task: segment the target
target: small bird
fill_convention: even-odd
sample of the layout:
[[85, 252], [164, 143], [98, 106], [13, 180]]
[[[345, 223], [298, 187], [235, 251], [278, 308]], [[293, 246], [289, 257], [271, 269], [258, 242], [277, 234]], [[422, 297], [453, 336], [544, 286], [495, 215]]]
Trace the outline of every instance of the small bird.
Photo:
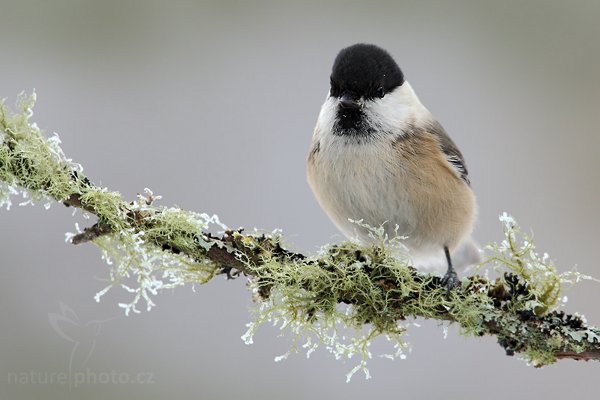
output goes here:
[[447, 269], [441, 283], [451, 290], [460, 283], [452, 261], [460, 267], [480, 262], [480, 251], [470, 237], [476, 216], [476, 202], [463, 156], [441, 125], [420, 101], [397, 64], [388, 52], [372, 44], [355, 44], [341, 50], [335, 59], [331, 74], [329, 92], [318, 117], [307, 162], [307, 175], [309, 184], [320, 205], [344, 235], [367, 244], [370, 240], [368, 230], [349, 220], [360, 220], [373, 227], [383, 226], [389, 237], [397, 235], [406, 236], [404, 242], [416, 266], [417, 261], [426, 263], [433, 258], [441, 260], [445, 254]]

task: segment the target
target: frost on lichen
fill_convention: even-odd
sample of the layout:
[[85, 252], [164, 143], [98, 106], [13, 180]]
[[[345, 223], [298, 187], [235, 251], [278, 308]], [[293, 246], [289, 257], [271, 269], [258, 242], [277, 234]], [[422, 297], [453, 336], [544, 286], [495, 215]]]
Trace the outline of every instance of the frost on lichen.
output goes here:
[[[402, 238], [385, 238], [382, 228], [370, 230], [375, 244], [368, 246], [347, 242], [328, 246], [313, 258], [281, 262], [280, 258], [270, 258], [268, 250], [258, 265], [248, 262], [247, 267], [254, 274], [251, 284], [257, 300], [256, 315], [242, 338], [247, 343], [252, 343], [254, 334], [260, 325], [267, 323], [277, 326], [292, 337], [292, 348], [284, 355], [305, 350], [308, 356], [319, 347], [323, 347], [337, 358], [359, 357], [358, 364], [347, 377], [360, 370], [368, 377], [367, 361], [373, 357], [369, 348], [372, 341], [383, 336], [392, 344], [392, 352], [381, 356], [388, 358], [404, 357], [407, 346], [403, 334], [409, 326], [408, 321], [417, 317], [432, 318], [457, 323], [462, 334], [472, 336], [495, 334], [508, 354], [520, 352], [527, 361], [537, 366], [555, 362], [557, 352], [564, 348], [585, 349], [576, 340], [595, 342], [598, 331], [586, 329], [577, 316], [566, 322], [566, 316], [557, 309], [563, 288], [590, 277], [571, 271], [559, 275], [546, 254], [540, 257], [536, 252], [530, 236], [523, 233], [512, 218], [505, 214], [500, 218], [503, 223], [505, 238], [501, 243], [489, 245], [491, 253], [486, 261], [500, 275], [495, 281], [476, 276], [462, 279], [462, 288], [447, 293], [438, 276], [417, 273], [411, 268], [409, 258], [403, 256]], [[528, 323], [532, 316], [539, 316], [539, 324]], [[271, 236], [270, 241], [280, 241], [279, 236]]]
[[[96, 295], [97, 300], [111, 288], [117, 286], [131, 293], [131, 299], [119, 304], [127, 314], [131, 311], [138, 312], [139, 301], [144, 301], [148, 310], [154, 305], [151, 296], [155, 295], [162, 289], [171, 288], [189, 283], [203, 283], [211, 279], [219, 268], [204, 256], [208, 245], [203, 241], [201, 233], [212, 225], [225, 229], [217, 217], [185, 211], [177, 208], [155, 207], [150, 204], [159, 198], [147, 189], [144, 196], [140, 195], [133, 203], [125, 203], [120, 193], [92, 185], [82, 172], [82, 167], [66, 157], [60, 146], [60, 140], [56, 134], [47, 138], [34, 122], [30, 121], [36, 94], [28, 96], [22, 93], [17, 100], [17, 112], [12, 112], [2, 99], [0, 103], [0, 205], [9, 209], [15, 198], [21, 197], [20, 205], [41, 201], [48, 205], [56, 201], [64, 201], [75, 195], [84, 210], [84, 218], [93, 212], [98, 218], [98, 223], [109, 228], [111, 233], [97, 238], [94, 242], [101, 248], [103, 257], [110, 266], [110, 277], [107, 286]], [[171, 249], [178, 248], [179, 252], [163, 251], [165, 247]], [[199, 244], [203, 245], [204, 252], [197, 250]], [[76, 234], [67, 234], [68, 241]]]
[[[407, 346], [402, 336], [407, 324], [401, 320], [420, 304], [414, 303], [401, 308], [393, 306], [394, 302], [427, 282], [417, 282], [409, 271], [406, 257], [391, 256], [402, 254], [403, 250], [399, 237], [387, 241], [381, 228], [372, 230], [371, 234], [378, 237], [378, 246], [364, 246], [348, 242], [325, 247], [314, 258], [283, 263], [264, 254], [259, 266], [251, 264], [246, 265], [255, 277], [250, 282], [258, 304], [255, 320], [248, 324], [248, 329], [242, 339], [247, 343], [252, 343], [254, 333], [261, 324], [266, 323], [278, 326], [280, 330], [289, 332], [292, 337], [292, 349], [276, 360], [284, 359], [293, 352], [305, 350], [307, 357], [319, 347], [323, 347], [338, 359], [348, 359], [358, 356], [361, 362], [348, 374], [348, 379], [357, 371], [362, 370], [368, 379], [367, 360], [373, 357], [369, 348], [373, 339], [379, 336], [385, 336], [391, 344], [390, 353], [382, 355], [388, 358], [404, 357]], [[382, 290], [387, 281], [402, 282], [400, 286]], [[280, 241], [279, 236], [271, 235], [269, 240]], [[430, 299], [423, 299], [424, 304]]]
[[65, 156], [60, 146], [60, 138], [55, 134], [46, 138], [36, 124], [31, 122], [32, 110], [36, 98], [35, 93], [29, 96], [21, 93], [17, 101], [17, 108], [18, 112], [14, 113], [6, 106], [4, 100], [0, 101], [0, 143], [4, 144], [0, 149], [0, 206], [11, 207], [11, 196], [21, 194], [25, 199], [24, 203], [43, 200], [47, 202], [53, 199], [64, 200], [76, 189], [79, 182], [71, 178], [73, 174], [81, 171], [81, 166], [73, 162]]
[[[536, 251], [532, 235], [527, 234], [522, 231], [512, 216], [504, 212], [499, 218], [503, 225], [505, 237], [500, 243], [492, 243], [486, 247], [492, 253], [484, 263], [492, 265], [496, 271], [503, 272], [507, 270], [517, 275], [526, 285], [530, 293], [529, 297], [520, 299], [537, 315], [542, 315], [548, 311], [556, 308], [562, 293], [563, 289], [582, 280], [592, 280], [590, 276], [580, 274], [575, 269], [562, 273], [558, 273], [547, 252], [540, 256]], [[515, 303], [515, 307], [522, 308], [525, 304]]]
[[[358, 356], [358, 365], [347, 374], [348, 381], [360, 369], [369, 378], [367, 363], [373, 356], [369, 346], [377, 337], [383, 337], [391, 344], [390, 352], [378, 356], [391, 359], [405, 358], [408, 347], [403, 335], [410, 324], [407, 320], [416, 317], [437, 318], [449, 312], [460, 322], [466, 332], [474, 333], [479, 331], [483, 311], [490, 308], [489, 299], [483, 292], [466, 299], [454, 293], [448, 293], [437, 276], [416, 274], [405, 251], [401, 237], [389, 238], [385, 236], [383, 228], [372, 228], [362, 225], [370, 230], [374, 245], [365, 245], [349, 242], [326, 246], [313, 258], [282, 263], [277, 259], [269, 259], [268, 251], [258, 266], [248, 262], [247, 266], [255, 277], [250, 281], [257, 301], [254, 321], [248, 324], [248, 329], [242, 338], [247, 343], [252, 343], [254, 334], [260, 325], [267, 323], [277, 326], [292, 336], [292, 348], [279, 359], [285, 358], [293, 352], [306, 351], [307, 357], [318, 348], [323, 347], [338, 359], [350, 359]], [[278, 241], [279, 237], [271, 236], [271, 240]]]
[[[321, 347], [339, 359], [359, 359], [346, 378], [361, 370], [369, 377], [367, 363], [372, 358], [371, 343], [378, 338], [388, 339], [390, 347], [384, 358], [404, 358], [409, 348], [404, 334], [417, 317], [436, 319], [444, 324], [456, 323], [464, 336], [495, 335], [507, 354], [519, 353], [531, 364], [538, 366], [552, 363], [564, 352], [579, 353], [600, 348], [600, 330], [587, 326], [583, 316], [566, 314], [558, 309], [567, 299], [563, 292], [568, 286], [590, 277], [571, 271], [558, 273], [547, 254], [540, 255], [536, 252], [531, 235], [524, 234], [511, 216], [503, 214], [500, 218], [504, 228], [504, 240], [488, 246], [488, 258], [478, 269], [481, 274], [462, 278], [460, 287], [448, 292], [438, 276], [419, 272], [412, 267], [401, 237], [386, 237], [384, 228], [371, 228], [358, 221], [354, 222], [371, 231], [373, 245], [344, 242], [326, 246], [316, 255], [308, 257], [284, 249], [279, 231], [268, 234], [230, 231], [214, 216], [154, 205], [158, 197], [147, 189], [134, 202], [126, 202], [119, 193], [94, 185], [83, 175], [81, 166], [66, 157], [55, 134], [47, 139], [30, 119], [35, 96], [20, 95], [15, 113], [0, 101], [0, 206], [10, 207], [12, 200], [21, 195], [20, 205], [42, 200], [47, 206], [56, 200], [83, 209], [84, 217], [95, 215], [98, 221], [94, 226], [67, 236], [67, 240], [92, 232], [91, 240], [101, 249], [103, 258], [110, 266], [106, 285], [96, 295], [97, 301], [112, 288], [123, 288], [128, 297], [118, 303], [127, 314], [154, 307], [154, 297], [162, 290], [189, 284], [206, 283], [218, 274], [230, 276], [248, 275], [255, 302], [254, 318], [242, 338], [249, 344], [259, 326], [269, 322], [291, 336], [291, 349], [275, 360], [283, 360], [291, 353], [302, 351], [308, 356]], [[220, 231], [217, 235], [209, 234], [210, 229]], [[487, 278], [491, 274], [498, 274], [496, 279]]]
[[[149, 204], [161, 198], [146, 188], [145, 195], [139, 195], [137, 200], [128, 205], [127, 214], [143, 216], [149, 229], [124, 228], [115, 233], [98, 237], [93, 241], [102, 251], [102, 257], [110, 267], [110, 275], [109, 284], [94, 296], [97, 301], [113, 287], [120, 287], [134, 296], [129, 301], [118, 303], [128, 316], [131, 311], [139, 313], [139, 303], [143, 300], [146, 310], [150, 310], [155, 304], [152, 299], [160, 290], [173, 288], [187, 284], [203, 284], [212, 279], [218, 271], [218, 266], [204, 256], [191, 257], [187, 250], [192, 248], [192, 243], [197, 245], [202, 239], [200, 233], [214, 225], [220, 228], [225, 229], [216, 216], [187, 212], [177, 208], [158, 208]], [[157, 244], [157, 238], [171, 238], [172, 244], [179, 252], [167, 251]], [[185, 235], [184, 231], [192, 234]]]

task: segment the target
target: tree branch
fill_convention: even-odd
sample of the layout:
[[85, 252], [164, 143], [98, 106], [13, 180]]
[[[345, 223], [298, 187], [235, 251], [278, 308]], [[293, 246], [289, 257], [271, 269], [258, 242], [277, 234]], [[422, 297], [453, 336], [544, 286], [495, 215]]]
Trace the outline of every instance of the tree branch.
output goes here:
[[[361, 346], [380, 334], [398, 338], [405, 328], [400, 324], [407, 318], [423, 317], [459, 324], [464, 334], [476, 336], [494, 335], [509, 356], [518, 353], [538, 367], [559, 359], [600, 360], [600, 330], [587, 325], [579, 315], [568, 315], [556, 308], [561, 285], [584, 277], [575, 273], [559, 275], [545, 258], [537, 258], [530, 241], [517, 243], [518, 227], [511, 221], [506, 222], [506, 244], [498, 245], [489, 260], [503, 268], [500, 278], [489, 280], [477, 275], [464, 278], [461, 285], [448, 293], [439, 277], [417, 271], [398, 255], [397, 248], [373, 228], [373, 237], [377, 245], [365, 246], [346, 242], [326, 247], [322, 254], [311, 257], [285, 249], [278, 234], [261, 234], [227, 230], [217, 236], [205, 230], [215, 218], [178, 209], [153, 206], [155, 198], [150, 192], [134, 201], [126, 203], [119, 194], [92, 184], [75, 164], [64, 156], [56, 140], [44, 138], [36, 125], [29, 122], [33, 100], [21, 98], [21, 113], [12, 113], [2, 102], [0, 112], [0, 205], [8, 202], [8, 194], [20, 189], [33, 198], [60, 202], [97, 216], [98, 222], [72, 237], [73, 244], [92, 242], [111, 254], [125, 254], [127, 262], [119, 263], [112, 273], [114, 284], [130, 273], [138, 274], [141, 283], [135, 294], [149, 301], [146, 292], [190, 282], [205, 282], [215, 275], [224, 274], [231, 278], [241, 275], [249, 277], [260, 304], [259, 322], [270, 319], [290, 325], [295, 335], [306, 331], [325, 341], [333, 338], [326, 333], [341, 323], [358, 329], [367, 326], [370, 332]], [[171, 280], [168, 286], [158, 282], [153, 274], [157, 271], [167, 274]], [[341, 312], [339, 304], [351, 307]], [[335, 351], [350, 351], [348, 345]], [[147, 260], [158, 258], [157, 264]]]

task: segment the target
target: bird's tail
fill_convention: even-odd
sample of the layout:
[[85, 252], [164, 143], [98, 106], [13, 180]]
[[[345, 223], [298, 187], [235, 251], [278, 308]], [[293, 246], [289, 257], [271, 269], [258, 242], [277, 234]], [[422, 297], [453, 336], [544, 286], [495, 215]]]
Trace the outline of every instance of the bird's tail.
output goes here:
[[483, 259], [481, 247], [479, 245], [471, 236], [465, 240], [455, 249], [451, 255], [453, 264], [455, 268], [463, 270], [471, 266], [481, 263]]
[[[452, 263], [455, 269], [459, 271], [463, 271], [468, 268], [481, 262], [482, 260], [482, 250], [476, 241], [473, 238], [469, 237], [460, 243], [458, 247], [452, 251], [451, 255]], [[428, 257], [417, 257], [413, 258], [414, 265], [416, 268], [441, 272], [447, 271], [447, 263], [443, 251], [440, 249], [439, 254], [431, 255]]]

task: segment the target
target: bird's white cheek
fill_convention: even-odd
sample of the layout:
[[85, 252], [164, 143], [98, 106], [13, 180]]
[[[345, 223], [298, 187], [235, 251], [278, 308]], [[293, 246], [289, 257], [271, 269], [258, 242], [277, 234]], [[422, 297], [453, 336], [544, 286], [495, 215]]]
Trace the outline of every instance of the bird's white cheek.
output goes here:
[[382, 99], [371, 102], [367, 108], [365, 114], [369, 120], [370, 125], [376, 127], [380, 130], [386, 132], [397, 132], [398, 128], [402, 128], [405, 123], [414, 116], [412, 110], [402, 103], [394, 96], [387, 96]]
[[399, 125], [400, 119], [399, 110], [391, 108], [387, 103], [390, 102], [382, 99], [371, 103], [365, 107], [365, 115], [370, 126], [376, 127], [377, 130], [385, 132], [389, 132]]
[[403, 129], [407, 123], [413, 123], [430, 119], [431, 116], [428, 110], [423, 106], [414, 93], [408, 82], [391, 92], [381, 99], [377, 99], [365, 104], [365, 114], [369, 120], [369, 124], [376, 127], [380, 130], [386, 132], [398, 132], [398, 128]]
[[[328, 96], [321, 108], [315, 132], [316, 135], [327, 133], [332, 131], [334, 126], [336, 115], [337, 104], [337, 100], [329, 96]], [[316, 139], [321, 139], [317, 137]]]

